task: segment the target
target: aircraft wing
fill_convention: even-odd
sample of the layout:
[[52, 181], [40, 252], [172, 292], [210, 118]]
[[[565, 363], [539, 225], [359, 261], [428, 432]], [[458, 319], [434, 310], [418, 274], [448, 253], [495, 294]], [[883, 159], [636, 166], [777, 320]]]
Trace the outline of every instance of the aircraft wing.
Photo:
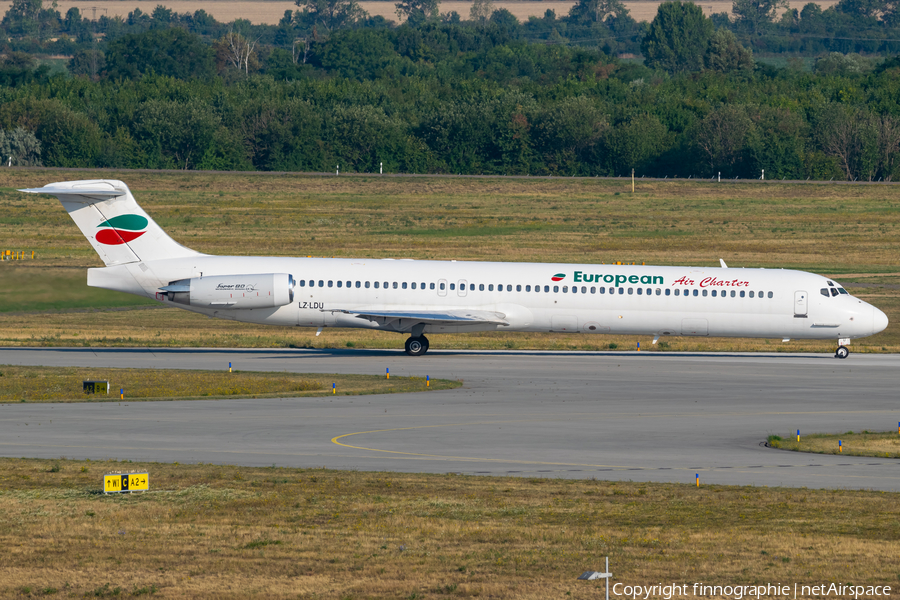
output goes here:
[[418, 310], [373, 310], [365, 308], [357, 309], [327, 309], [322, 312], [339, 312], [372, 321], [381, 321], [388, 322], [402, 319], [429, 324], [444, 324], [485, 323], [501, 325], [509, 325], [505, 314], [499, 312], [471, 310], [466, 309], [442, 311]]

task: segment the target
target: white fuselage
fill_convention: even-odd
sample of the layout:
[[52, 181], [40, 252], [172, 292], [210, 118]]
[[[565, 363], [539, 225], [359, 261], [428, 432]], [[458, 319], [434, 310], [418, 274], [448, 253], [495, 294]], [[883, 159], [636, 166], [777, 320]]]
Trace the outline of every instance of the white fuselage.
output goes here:
[[292, 303], [277, 308], [233, 310], [211, 307], [179, 307], [220, 318], [276, 325], [318, 327], [350, 327], [410, 332], [415, 319], [361, 318], [357, 313], [369, 311], [483, 311], [503, 315], [505, 323], [427, 324], [418, 333], [456, 333], [493, 330], [541, 332], [549, 331], [591, 333], [811, 339], [858, 338], [882, 331], [888, 323], [884, 312], [848, 294], [841, 286], [819, 275], [799, 271], [732, 268], [666, 267], [632, 265], [513, 263], [399, 260], [204, 256], [194, 258], [150, 261], [89, 270], [88, 285], [156, 297], [160, 287], [181, 279], [251, 273], [290, 273], [297, 282]]

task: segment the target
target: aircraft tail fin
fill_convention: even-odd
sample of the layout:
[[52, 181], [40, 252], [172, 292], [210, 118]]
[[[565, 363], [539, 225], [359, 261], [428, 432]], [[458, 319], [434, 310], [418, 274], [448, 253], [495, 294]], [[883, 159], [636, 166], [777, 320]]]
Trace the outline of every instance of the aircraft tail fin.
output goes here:
[[23, 192], [52, 194], [57, 197], [106, 265], [111, 266], [146, 260], [193, 257], [203, 255], [181, 245], [168, 236], [137, 203], [126, 184], [117, 180], [83, 180], [52, 183], [40, 188], [18, 190]]

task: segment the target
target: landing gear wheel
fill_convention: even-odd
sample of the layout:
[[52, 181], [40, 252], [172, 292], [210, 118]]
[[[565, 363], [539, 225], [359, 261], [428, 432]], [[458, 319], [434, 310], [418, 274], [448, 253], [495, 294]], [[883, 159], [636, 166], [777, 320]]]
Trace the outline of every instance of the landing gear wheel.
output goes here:
[[411, 337], [406, 340], [405, 345], [405, 350], [408, 355], [413, 356], [420, 356], [426, 353], [429, 347], [428, 339], [423, 336]]
[[847, 347], [843, 346], [839, 346], [835, 353], [835, 358], [845, 359], [850, 355], [850, 351]]

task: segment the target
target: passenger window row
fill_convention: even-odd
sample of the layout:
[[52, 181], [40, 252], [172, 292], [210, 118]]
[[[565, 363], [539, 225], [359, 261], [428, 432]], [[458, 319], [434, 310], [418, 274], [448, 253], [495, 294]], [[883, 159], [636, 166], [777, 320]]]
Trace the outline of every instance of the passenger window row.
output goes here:
[[[773, 291], [767, 291], [687, 289], [637, 288], [582, 286], [535, 285], [489, 284], [478, 284], [478, 291], [512, 292], [514, 287], [516, 292], [524, 292], [547, 293], [557, 293], [588, 294], [651, 295], [708, 297], [774, 298]], [[319, 287], [393, 289], [445, 290], [447, 284], [443, 282], [437, 283], [379, 282], [307, 280], [300, 279], [299, 287]], [[468, 291], [476, 291], [476, 284], [460, 284], [460, 292], [468, 285]], [[843, 288], [831, 288], [831, 295], [837, 296], [837, 289], [842, 293], [847, 293]], [[449, 283], [450, 291], [457, 291], [457, 283]], [[820, 290], [825, 297], [829, 296], [827, 287]]]

